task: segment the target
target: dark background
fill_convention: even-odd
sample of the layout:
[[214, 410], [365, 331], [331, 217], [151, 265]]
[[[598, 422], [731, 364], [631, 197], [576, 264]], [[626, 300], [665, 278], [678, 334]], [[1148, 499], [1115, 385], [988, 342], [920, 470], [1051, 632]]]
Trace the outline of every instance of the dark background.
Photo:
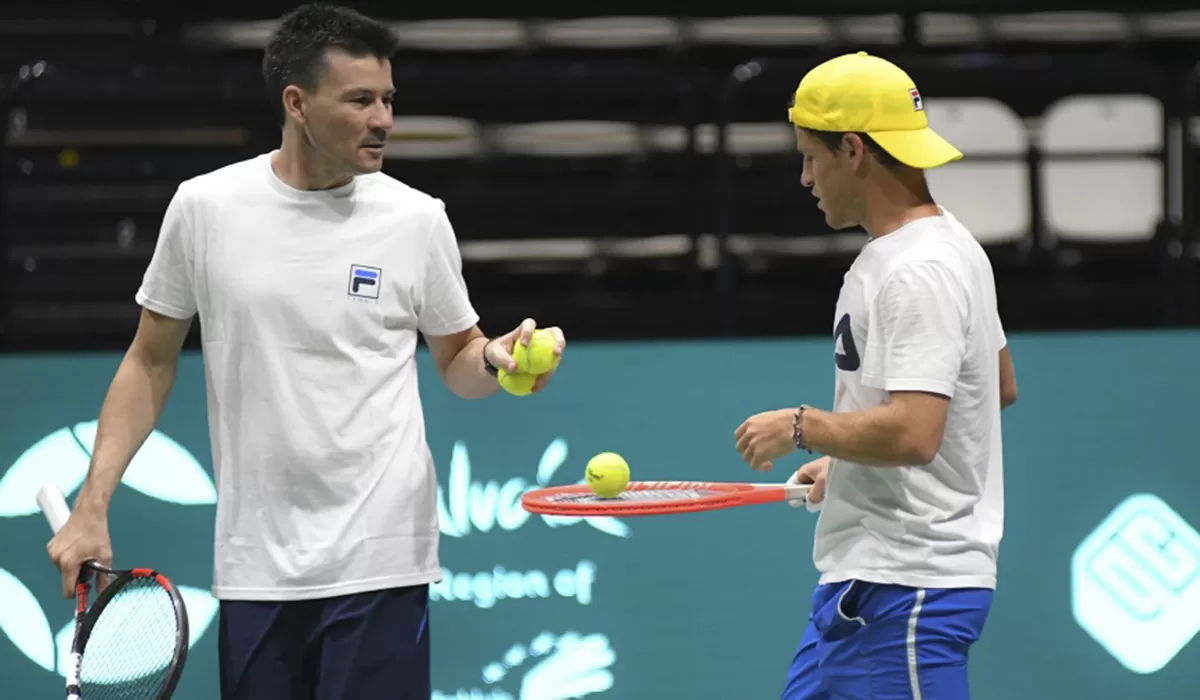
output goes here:
[[[1148, 328], [1197, 324], [1195, 88], [1200, 24], [1186, 3], [872, 2], [734, 3], [356, 3], [354, 7], [403, 26], [406, 45], [395, 58], [397, 134], [385, 171], [445, 200], [462, 245], [468, 283], [489, 332], [500, 332], [527, 316], [566, 327], [573, 340], [825, 335], [842, 275], [861, 238], [831, 234], [799, 182], [800, 163], [778, 131], [787, 128], [783, 106], [805, 70], [828, 57], [852, 50], [869, 50], [904, 65], [921, 89], [937, 128], [937, 102], [994, 98], [1020, 130], [1020, 145], [991, 153], [982, 120], [966, 117], [968, 168], [997, 163], [1020, 182], [1020, 194], [998, 192], [987, 178], [951, 193], [935, 179], [933, 191], [967, 223], [991, 210], [1017, 212], [1001, 240], [989, 240], [1004, 320], [1010, 330]], [[6, 250], [0, 296], [0, 348], [11, 351], [120, 349], [130, 341], [138, 313], [133, 297], [153, 246], [165, 205], [179, 181], [278, 145], [258, 70], [262, 39], [289, 3], [67, 3], [50, 1], [6, 6], [0, 25], [0, 81], [5, 123], [0, 208], [0, 250]], [[1093, 142], [1061, 153], [1038, 137], [1041, 122], [1071, 96], [1153, 98], [1157, 127], [1138, 121], [1133, 141], [1119, 119], [1111, 126], [1079, 125]], [[1087, 210], [1118, 199], [1146, 205], [1147, 196], [1162, 202], [1127, 230], [1088, 231]], [[574, 138], [571, 153], [510, 145], [511, 126], [564, 121]], [[1067, 190], [1051, 186], [1054, 167], [1093, 162], [1081, 175], [1105, 178], [1105, 188], [1068, 175]], [[590, 35], [563, 32], [565, 19], [625, 17], [625, 28], [595, 25]], [[617, 148], [579, 122], [600, 120], [630, 141]], [[737, 134], [745, 123], [775, 135], [742, 141]], [[1079, 226], [1062, 225], [1060, 211], [1082, 215]], [[963, 169], [942, 177], [966, 183]]]

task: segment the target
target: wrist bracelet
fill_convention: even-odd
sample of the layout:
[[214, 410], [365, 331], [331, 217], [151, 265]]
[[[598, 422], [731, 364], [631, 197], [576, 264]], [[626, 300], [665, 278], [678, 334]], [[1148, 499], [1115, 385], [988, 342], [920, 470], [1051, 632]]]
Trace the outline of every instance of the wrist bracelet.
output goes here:
[[793, 433], [792, 437], [795, 445], [799, 450], [803, 450], [811, 454], [813, 452], [807, 446], [804, 441], [802, 427], [802, 417], [803, 411], [809, 406], [802, 405], [796, 409], [793, 418]]
[[490, 375], [494, 377], [498, 377], [498, 369], [488, 360], [486, 351], [489, 344], [496, 339], [488, 339], [485, 343], [482, 353], [482, 358], [485, 371]]

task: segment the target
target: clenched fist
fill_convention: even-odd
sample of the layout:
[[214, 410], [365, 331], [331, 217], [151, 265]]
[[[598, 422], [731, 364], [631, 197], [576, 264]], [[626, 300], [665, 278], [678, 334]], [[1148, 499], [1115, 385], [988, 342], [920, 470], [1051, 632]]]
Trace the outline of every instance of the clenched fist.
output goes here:
[[[63, 597], [72, 598], [83, 562], [90, 560], [107, 567], [112, 564], [112, 552], [106, 517], [94, 515], [85, 510], [76, 510], [48, 544], [47, 548], [51, 561], [62, 571]], [[108, 583], [102, 579], [97, 586], [101, 588]]]

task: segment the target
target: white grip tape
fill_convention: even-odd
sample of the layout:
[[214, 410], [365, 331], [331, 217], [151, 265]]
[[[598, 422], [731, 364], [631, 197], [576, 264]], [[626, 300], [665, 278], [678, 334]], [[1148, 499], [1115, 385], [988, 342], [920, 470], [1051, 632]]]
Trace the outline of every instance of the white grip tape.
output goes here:
[[[804, 507], [811, 513], [820, 512], [822, 504], [815, 504], [806, 498], [801, 499], [788, 499], [788, 505], [795, 508]], [[798, 480], [798, 471], [793, 473], [786, 483], [787, 486], [803, 486], [811, 488], [812, 484], [801, 484]], [[806, 489], [805, 494], [808, 494]]]
[[[807, 501], [807, 497], [802, 499], [790, 499], [786, 502], [792, 507], [801, 507], [805, 505]], [[792, 474], [785, 484], [787, 486], [799, 486], [801, 485], [798, 479], [798, 471]]]
[[48, 521], [52, 529], [56, 533], [63, 527], [70, 515], [70, 510], [62, 493], [57, 487], [47, 484], [38, 491], [36, 500]]

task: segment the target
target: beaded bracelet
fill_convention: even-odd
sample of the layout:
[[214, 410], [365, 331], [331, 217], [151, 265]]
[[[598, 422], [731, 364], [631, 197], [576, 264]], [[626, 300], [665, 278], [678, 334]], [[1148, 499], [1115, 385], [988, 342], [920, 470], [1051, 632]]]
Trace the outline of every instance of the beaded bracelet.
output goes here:
[[804, 450], [810, 453], [812, 452], [806, 445], [803, 438], [802, 425], [802, 413], [809, 406], [803, 405], [796, 409], [793, 418], [793, 433], [792, 437], [797, 449]]

